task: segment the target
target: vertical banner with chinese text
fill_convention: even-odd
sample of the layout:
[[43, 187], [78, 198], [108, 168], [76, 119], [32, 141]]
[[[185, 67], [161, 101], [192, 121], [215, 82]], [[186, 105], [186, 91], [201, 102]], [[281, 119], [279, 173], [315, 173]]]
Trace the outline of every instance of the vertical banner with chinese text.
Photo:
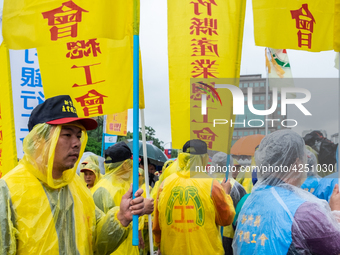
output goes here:
[[334, 23], [334, 36], [333, 34], [334, 40], [334, 49], [336, 52], [340, 52], [340, 17], [340, 0], [335, 0], [335, 6]]
[[106, 133], [109, 134], [113, 135], [126, 136], [127, 134], [127, 129], [128, 111], [126, 110], [124, 111], [119, 113], [107, 115], [106, 122]]
[[15, 135], [15, 131], [13, 109], [13, 102], [11, 81], [10, 70], [9, 57], [9, 53], [4, 43], [0, 47], [0, 89], [1, 114], [2, 130], [2, 148], [6, 148], [4, 151], [3, 149], [1, 155], [1, 159], [0, 174], [3, 176], [17, 165], [17, 157]]
[[126, 28], [130, 25], [132, 34], [132, 25], [129, 16], [132, 15], [132, 1], [120, 0], [111, 1], [105, 0], [99, 0], [95, 1], [87, 0], [51, 0], [47, 1], [25, 0], [4, 0], [3, 19], [3, 35], [9, 49], [23, 49], [36, 48], [41, 46], [50, 45], [57, 41], [68, 42], [70, 38], [87, 39], [97, 37], [115, 39], [123, 39], [126, 34]]
[[[215, 85], [220, 84], [219, 78], [231, 78], [227, 81], [234, 86], [238, 86], [238, 79], [240, 71], [240, 64], [246, 1], [240, 0], [223, 1], [219, 0], [209, 0], [203, 1], [199, 0], [189, 1], [174, 0], [168, 2], [168, 33], [170, 100], [172, 138], [172, 148], [181, 149], [186, 141], [194, 138], [203, 140], [208, 144], [208, 149], [229, 152], [233, 129], [228, 125], [221, 125], [217, 128], [213, 127], [213, 118], [223, 111], [219, 118], [234, 119], [232, 112], [232, 99], [230, 91], [226, 89], [218, 89]], [[208, 100], [207, 112], [202, 115], [202, 96]]]
[[262, 46], [278, 49], [290, 49], [310, 51], [316, 52], [329, 50], [333, 50], [334, 15], [334, 0], [325, 1], [319, 0], [253, 0], [254, 25], [255, 45]]
[[32, 110], [39, 104], [43, 103], [45, 99], [41, 78], [39, 66], [36, 49], [25, 50], [9, 50], [10, 56], [11, 77], [12, 89], [13, 103], [14, 116], [15, 132], [17, 152], [17, 156], [20, 160], [24, 155], [23, 148], [23, 141], [25, 137], [29, 132], [27, 125]]
[[[133, 107], [132, 51], [131, 36], [127, 36], [122, 40], [114, 40], [102, 38], [95, 38], [84, 40], [77, 40], [65, 43], [54, 44], [53, 49], [49, 46], [37, 48], [38, 53], [42, 79], [44, 84], [44, 90], [46, 99], [57, 95], [66, 94], [70, 95], [77, 110], [78, 116], [85, 117], [92, 117], [120, 112]], [[140, 108], [144, 108], [143, 86], [140, 78]]]
[[2, 176], [2, 160], [4, 159], [2, 159], [3, 141], [3, 137], [2, 132], [3, 134], [2, 130], [3, 131], [2, 121], [1, 112], [1, 102], [0, 105], [0, 179]]

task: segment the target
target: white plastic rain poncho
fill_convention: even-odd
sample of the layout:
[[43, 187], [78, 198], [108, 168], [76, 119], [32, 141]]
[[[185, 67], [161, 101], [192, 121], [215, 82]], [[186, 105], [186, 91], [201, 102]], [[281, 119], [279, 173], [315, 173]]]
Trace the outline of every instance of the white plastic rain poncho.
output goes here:
[[298, 187], [304, 182], [307, 175], [305, 168], [306, 158], [306, 152], [303, 139], [295, 132], [289, 130], [275, 131], [264, 138], [255, 154], [256, 163], [259, 168], [258, 176], [259, 180], [241, 209], [233, 243], [234, 254], [259, 254], [263, 255], [300, 254], [340, 254], [340, 227], [333, 214], [330, 209], [329, 204]]
[[[10, 254], [35, 255], [75, 254], [80, 255], [109, 254], [117, 248], [124, 240], [128, 234], [129, 228], [123, 228], [117, 218], [118, 206], [105, 213], [96, 208], [89, 191], [81, 182], [80, 178], [75, 173], [76, 167], [63, 172], [62, 178], [55, 180], [52, 176], [52, 172], [56, 146], [62, 126], [54, 126], [46, 124], [37, 124], [25, 138], [23, 144], [25, 155], [18, 165], [0, 180], [0, 255]], [[83, 152], [87, 141], [87, 134], [83, 127], [79, 126], [82, 130], [80, 157]]]
[[[100, 209], [104, 212], [106, 212], [119, 205], [123, 196], [129, 189], [132, 182], [133, 173], [132, 168], [132, 159], [126, 159], [126, 161], [107, 164], [105, 163], [106, 173], [96, 185], [91, 190], [95, 204]], [[132, 246], [132, 231], [130, 231], [127, 238], [113, 254], [124, 254], [135, 255], [139, 254], [138, 246]], [[144, 221], [142, 222], [143, 217], [140, 217], [140, 225], [144, 225]]]
[[209, 177], [204, 173], [195, 172], [195, 166], [206, 166], [209, 158], [207, 154], [194, 155], [187, 153], [180, 153], [176, 162], [169, 167], [178, 166], [177, 171], [166, 178], [160, 186], [155, 209], [155, 215], [153, 225], [153, 232], [155, 236], [155, 244], [160, 247], [162, 255], [171, 254], [224, 254], [221, 237], [218, 226], [216, 225], [227, 225], [231, 224], [235, 213], [230, 196], [226, 195], [220, 184], [215, 180]]

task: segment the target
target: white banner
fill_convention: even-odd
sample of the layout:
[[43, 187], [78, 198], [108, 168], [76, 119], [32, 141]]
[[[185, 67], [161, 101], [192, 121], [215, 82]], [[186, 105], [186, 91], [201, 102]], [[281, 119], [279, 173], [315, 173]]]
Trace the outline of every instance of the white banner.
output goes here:
[[10, 62], [12, 86], [13, 103], [14, 111], [14, 117], [16, 134], [17, 156], [20, 160], [23, 156], [23, 150], [22, 145], [25, 137], [29, 132], [27, 126], [31, 111], [39, 104], [45, 101], [40, 72], [36, 49], [31, 49], [27, 50], [9, 50], [10, 58]]
[[112, 144], [117, 142], [117, 140], [118, 136], [116, 135], [109, 135], [105, 134], [105, 144], [109, 144], [107, 143]]

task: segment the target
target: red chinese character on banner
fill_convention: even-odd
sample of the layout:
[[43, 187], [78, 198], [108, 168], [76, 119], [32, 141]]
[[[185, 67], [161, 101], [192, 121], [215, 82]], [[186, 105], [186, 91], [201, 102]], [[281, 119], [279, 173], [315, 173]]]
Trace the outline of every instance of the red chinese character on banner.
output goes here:
[[90, 69], [90, 65], [91, 66], [99, 65], [101, 63], [97, 63], [95, 64], [84, 66], [78, 66], [74, 65], [70, 68], [72, 69], [77, 68], [84, 68], [86, 79], [86, 84], [79, 85], [75, 83], [72, 87], [78, 87], [91, 85], [103, 82], [106, 80], [96, 81], [98, 82], [94, 82], [93, 83]]
[[75, 98], [77, 102], [79, 102], [83, 108], [84, 114], [86, 116], [88, 116], [98, 114], [103, 114], [103, 111], [102, 106], [104, 103], [104, 97], [108, 97], [99, 93], [95, 90], [90, 90], [88, 93], [80, 97], [76, 98]]
[[208, 59], [203, 59], [199, 60], [196, 60], [190, 64], [193, 65], [194, 65], [194, 71], [190, 72], [197, 75], [193, 75], [192, 77], [196, 78], [200, 76], [202, 77], [200, 78], [210, 78], [208, 77], [218, 78], [213, 74], [218, 74], [217, 69], [217, 68], [216, 60], [212, 61]]
[[210, 17], [212, 15], [211, 6], [212, 5], [218, 6], [217, 5], [214, 0], [205, 1], [201, 0], [197, 0], [196, 2], [191, 2], [189, 3], [194, 4], [194, 11], [195, 15], [198, 15], [203, 14], [199, 12], [199, 6], [201, 5], [206, 7], [207, 9], [207, 13]]
[[114, 131], [119, 132], [121, 131], [121, 123], [115, 123], [114, 126]]
[[206, 142], [207, 145], [209, 149], [212, 149], [213, 143], [218, 136], [208, 127], [207, 127], [200, 130], [193, 130], [193, 132], [196, 136], [197, 134], [197, 138], [205, 142]]
[[88, 12], [75, 4], [71, 1], [63, 2], [61, 6], [55, 9], [42, 13], [44, 19], [48, 19], [48, 25], [53, 27], [50, 30], [51, 36], [51, 40], [54, 41], [58, 40], [59, 38], [68, 37], [77, 37], [77, 23], [82, 22], [82, 12]]
[[84, 40], [73, 42], [71, 42], [67, 43], [67, 48], [69, 51], [66, 55], [67, 58], [74, 59], [83, 58], [83, 56], [87, 57], [91, 54], [93, 57], [97, 57], [98, 53], [98, 51], [101, 55], [101, 51], [99, 45], [101, 44], [96, 42], [96, 37], [95, 39], [91, 39], [86, 42]]
[[[202, 97], [202, 94], [207, 94], [207, 101], [211, 100], [211, 102], [214, 102], [214, 100], [218, 100], [217, 96], [208, 88], [207, 89], [204, 85], [197, 83], [192, 83], [191, 91], [191, 95], [190, 98], [196, 101], [201, 101]], [[213, 83], [212, 81], [211, 86], [214, 87], [215, 85], [214, 81]]]
[[[217, 40], [209, 40], [206, 38], [202, 38], [198, 40], [196, 39], [192, 39], [191, 41], [197, 42], [190, 45], [193, 46], [193, 54], [190, 56], [218, 56], [219, 58], [218, 49], [218, 45], [211, 42], [217, 42]], [[213, 53], [214, 54], [209, 54], [209, 53]]]
[[193, 21], [191, 22], [192, 24], [190, 27], [191, 31], [190, 33], [192, 36], [195, 32], [195, 35], [200, 35], [200, 33], [207, 34], [211, 36], [212, 36], [212, 34], [218, 35], [217, 30], [217, 19], [203, 18], [205, 19], [192, 18]]
[[[293, 10], [289, 12], [291, 12], [292, 19], [296, 19], [296, 28], [299, 29], [298, 33], [298, 47], [306, 46], [310, 49], [311, 48], [312, 40], [312, 36], [314, 23], [316, 23], [314, 18], [312, 14], [309, 10], [308, 8], [308, 4], [303, 4], [301, 8], [297, 10]], [[305, 31], [300, 31], [302, 30], [307, 30]]]

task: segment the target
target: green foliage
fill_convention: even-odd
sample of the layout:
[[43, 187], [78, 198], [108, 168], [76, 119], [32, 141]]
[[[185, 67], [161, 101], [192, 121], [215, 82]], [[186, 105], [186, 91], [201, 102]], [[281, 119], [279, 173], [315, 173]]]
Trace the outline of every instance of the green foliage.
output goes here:
[[89, 137], [88, 140], [85, 151], [87, 151], [92, 152], [98, 155], [101, 155], [101, 148], [102, 142], [100, 141], [101, 142], [96, 141], [96, 139], [92, 137]]
[[88, 141], [85, 150], [86, 151], [92, 152], [98, 155], [101, 155], [102, 142], [103, 124], [103, 116], [100, 116], [96, 118], [97, 123], [98, 121], [98, 126], [96, 129], [88, 131], [87, 133], [88, 135]]
[[171, 158], [177, 158], [178, 156], [178, 150], [174, 149], [172, 149], [171, 154]]

